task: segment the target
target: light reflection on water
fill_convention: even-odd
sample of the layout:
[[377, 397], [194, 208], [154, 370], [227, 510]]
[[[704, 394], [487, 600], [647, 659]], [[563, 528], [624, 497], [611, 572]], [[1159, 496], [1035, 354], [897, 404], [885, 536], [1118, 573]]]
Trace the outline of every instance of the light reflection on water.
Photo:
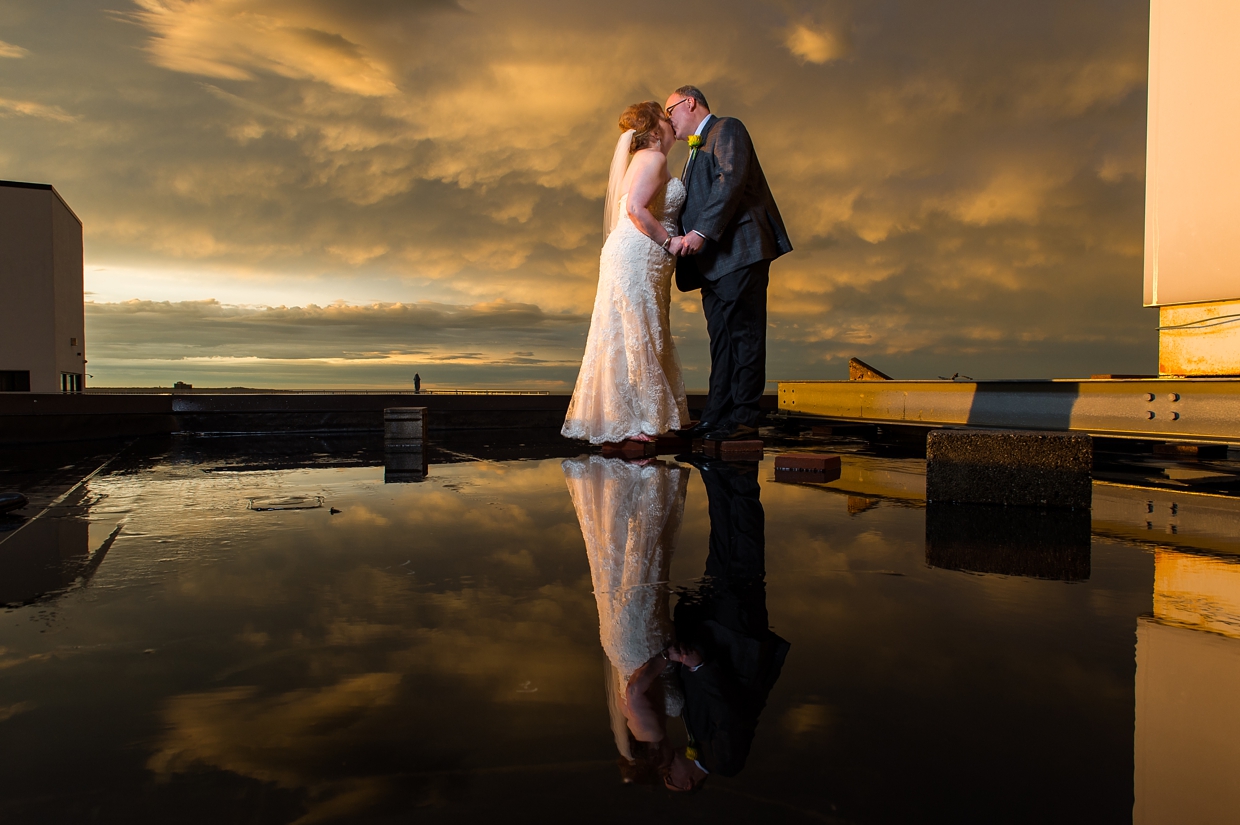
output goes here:
[[[967, 536], [947, 531], [953, 562], [940, 567], [927, 539], [927, 511], [900, 480], [920, 478], [920, 461], [849, 457], [841, 490], [854, 478], [853, 494], [774, 483], [769, 460], [756, 471], [765, 523], [766, 597], [770, 628], [792, 646], [761, 714], [745, 766], [735, 778], [713, 777], [697, 795], [622, 784], [603, 678], [606, 665], [590, 562], [560, 459], [436, 464], [421, 484], [384, 484], [382, 466], [315, 466], [247, 471], [173, 454], [131, 460], [91, 480], [78, 507], [91, 524], [68, 554], [79, 560], [67, 581], [35, 584], [56, 593], [4, 612], [0, 633], [0, 727], [4, 737], [1, 816], [14, 821], [378, 821], [419, 808], [419, 818], [581, 820], [591, 812], [669, 820], [752, 816], [797, 821], [901, 822], [948, 816], [958, 821], [1125, 821], [1158, 784], [1133, 772], [1137, 618], [1153, 613], [1154, 555], [1122, 537], [1091, 540], [1085, 573], [1070, 552], [1068, 573], [976, 570]], [[685, 480], [683, 516], [666, 565], [671, 611], [707, 570], [712, 519], [700, 469], [669, 463]], [[324, 497], [319, 509], [254, 511], [250, 498]], [[104, 558], [96, 550], [120, 526]]]

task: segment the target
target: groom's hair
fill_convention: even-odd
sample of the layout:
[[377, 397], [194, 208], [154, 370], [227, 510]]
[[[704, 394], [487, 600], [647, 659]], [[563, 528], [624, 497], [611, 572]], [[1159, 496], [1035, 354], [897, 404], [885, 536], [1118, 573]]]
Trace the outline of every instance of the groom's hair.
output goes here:
[[685, 85], [676, 89], [673, 93], [683, 97], [692, 98], [696, 101], [699, 106], [710, 113], [710, 108], [705, 96], [700, 89], [691, 85]]

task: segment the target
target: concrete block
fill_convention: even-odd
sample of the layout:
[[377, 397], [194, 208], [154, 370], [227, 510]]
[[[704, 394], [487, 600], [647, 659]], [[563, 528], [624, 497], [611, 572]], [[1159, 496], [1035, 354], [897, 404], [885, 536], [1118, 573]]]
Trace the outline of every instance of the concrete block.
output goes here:
[[426, 436], [427, 407], [395, 407], [384, 409], [384, 433], [385, 443], [398, 444], [419, 444], [424, 443]]
[[943, 429], [930, 432], [926, 440], [926, 494], [928, 502], [948, 502], [1088, 510], [1091, 505], [1092, 440], [1089, 435], [1074, 433], [998, 430], [960, 430]]
[[839, 455], [831, 454], [807, 453], [786, 453], [775, 456], [775, 470], [798, 471], [812, 471], [825, 472], [832, 469], [837, 470], [841, 467], [841, 459]]
[[1091, 517], [1088, 511], [1042, 510], [971, 504], [934, 503], [927, 506], [925, 562], [934, 568], [1067, 581], [1087, 581], [1091, 571]]

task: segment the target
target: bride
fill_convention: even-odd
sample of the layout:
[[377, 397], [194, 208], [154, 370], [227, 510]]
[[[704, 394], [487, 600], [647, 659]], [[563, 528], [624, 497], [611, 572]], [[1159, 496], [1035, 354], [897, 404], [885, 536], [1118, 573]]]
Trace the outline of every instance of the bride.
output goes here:
[[656, 435], [688, 426], [689, 420], [684, 386], [669, 323], [670, 284], [681, 239], [675, 235], [678, 214], [685, 201], [684, 185], [667, 171], [667, 155], [675, 141], [674, 131], [661, 106], [653, 101], [630, 105], [620, 116], [621, 135], [613, 158], [604, 213], [605, 241], [601, 255], [598, 285], [585, 352], [561, 434], [595, 444], [653, 440]]

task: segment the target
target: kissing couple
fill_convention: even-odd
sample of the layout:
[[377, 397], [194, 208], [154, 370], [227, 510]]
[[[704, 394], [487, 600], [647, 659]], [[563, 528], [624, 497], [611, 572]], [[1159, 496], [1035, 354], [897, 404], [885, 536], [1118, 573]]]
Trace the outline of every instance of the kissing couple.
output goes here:
[[[765, 383], [767, 292], [770, 262], [793, 249], [746, 129], [739, 119], [713, 116], [703, 92], [693, 86], [682, 86], [670, 95], [664, 107], [652, 101], [630, 105], [619, 117], [620, 136], [612, 161], [604, 210], [604, 237], [596, 296], [585, 352], [561, 434], [596, 444], [654, 440], [660, 434], [684, 430], [689, 424], [687, 400], [669, 320], [671, 275], [682, 293], [700, 289], [710, 344], [710, 370], [708, 399], [692, 435], [717, 440], [742, 438], [756, 433]], [[687, 140], [691, 153], [680, 178], [671, 177], [666, 158], [676, 140]]]

